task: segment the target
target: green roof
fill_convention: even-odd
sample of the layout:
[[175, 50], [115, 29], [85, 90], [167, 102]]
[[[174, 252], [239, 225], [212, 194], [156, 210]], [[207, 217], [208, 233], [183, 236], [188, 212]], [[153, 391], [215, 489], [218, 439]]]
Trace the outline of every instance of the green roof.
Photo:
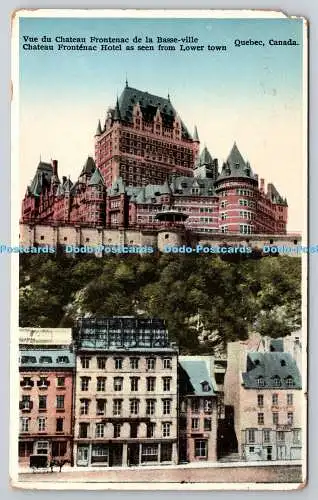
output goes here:
[[[266, 352], [262, 353], [256, 352], [247, 354], [247, 370], [242, 375], [244, 388], [277, 388], [290, 389], [292, 388], [301, 389], [301, 376], [298, 368], [296, 362], [289, 353], [283, 352]], [[288, 378], [292, 378], [293, 382], [292, 386], [288, 384]], [[259, 385], [258, 379], [262, 379], [263, 383], [263, 387]], [[279, 380], [279, 385], [275, 384], [275, 378]]]
[[[184, 372], [183, 375], [187, 377], [188, 387], [187, 391], [194, 395], [199, 396], [212, 396], [216, 394], [214, 390], [214, 384], [208, 370], [207, 361], [203, 360], [193, 359], [195, 360], [183, 359], [180, 356], [179, 360], [179, 364]], [[209, 390], [205, 391], [203, 390], [204, 384], [208, 384]]]
[[88, 185], [101, 185], [105, 186], [104, 181], [99, 169], [97, 168], [96, 168], [90, 180], [89, 179]]

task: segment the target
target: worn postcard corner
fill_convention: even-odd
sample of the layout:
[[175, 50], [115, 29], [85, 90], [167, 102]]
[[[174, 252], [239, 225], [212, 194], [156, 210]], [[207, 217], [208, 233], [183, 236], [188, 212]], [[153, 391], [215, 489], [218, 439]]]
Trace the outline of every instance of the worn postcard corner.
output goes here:
[[25, 9], [12, 12], [12, 241], [0, 243], [0, 253], [12, 255], [10, 474], [11, 488], [68, 490], [294, 490], [307, 485], [307, 259], [318, 247], [307, 242], [307, 43], [308, 20], [288, 13], [260, 10], [162, 10], [85, 10]]

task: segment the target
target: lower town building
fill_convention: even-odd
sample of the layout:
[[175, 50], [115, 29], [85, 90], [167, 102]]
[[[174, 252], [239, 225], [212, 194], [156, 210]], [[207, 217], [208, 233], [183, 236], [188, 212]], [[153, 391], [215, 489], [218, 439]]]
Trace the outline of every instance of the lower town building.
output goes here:
[[249, 461], [270, 460], [287, 460], [302, 459], [302, 429], [303, 425], [305, 396], [303, 392], [300, 371], [294, 358], [288, 353], [281, 350], [283, 344], [274, 340], [269, 346], [270, 350], [266, 352], [263, 344], [252, 352], [245, 350], [244, 342], [236, 342], [228, 344], [228, 367], [225, 378], [225, 403], [232, 406], [234, 410], [234, 422], [238, 445], [238, 451], [241, 458]]
[[179, 356], [179, 406], [180, 410], [179, 421], [179, 462], [212, 461], [217, 461], [217, 432], [218, 418], [217, 387], [214, 375], [214, 359], [210, 356]]
[[86, 318], [79, 320], [75, 330], [76, 364], [74, 449], [75, 465], [80, 466], [96, 465], [108, 467], [164, 464], [176, 464], [178, 460], [177, 435], [177, 347], [169, 342], [167, 330], [163, 321], [156, 319], [146, 319], [130, 317], [115, 317], [113, 318]]
[[19, 463], [29, 464], [29, 455], [47, 455], [48, 457], [72, 462], [73, 418], [73, 377], [75, 362], [74, 355], [70, 348], [29, 347], [20, 349], [20, 399], [19, 403], [20, 417], [19, 448]]

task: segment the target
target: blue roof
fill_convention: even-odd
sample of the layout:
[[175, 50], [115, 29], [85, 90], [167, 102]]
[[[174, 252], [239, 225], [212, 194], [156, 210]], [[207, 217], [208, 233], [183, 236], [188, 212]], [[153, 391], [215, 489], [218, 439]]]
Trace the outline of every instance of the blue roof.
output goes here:
[[[189, 381], [192, 386], [193, 390], [193, 394], [199, 396], [211, 396], [215, 395], [214, 386], [211, 376], [209, 374], [206, 361], [202, 360], [184, 360], [180, 357], [179, 363], [188, 376], [189, 377]], [[203, 391], [204, 382], [208, 383], [209, 387], [209, 391]]]
[[[301, 376], [298, 368], [296, 362], [289, 353], [283, 352], [266, 352], [262, 353], [256, 352], [247, 354], [247, 371], [242, 374], [243, 379], [243, 383], [246, 388], [258, 388], [260, 387], [258, 379], [262, 379], [263, 383], [262, 387], [266, 388], [301, 389]], [[293, 385], [288, 384], [288, 379], [292, 378]], [[278, 379], [279, 384], [275, 383], [275, 379]]]
[[75, 368], [75, 354], [68, 349], [65, 348], [61, 349], [44, 349], [23, 349], [19, 351], [20, 357], [20, 367], [27, 368], [39, 368], [43, 369], [48, 368]]

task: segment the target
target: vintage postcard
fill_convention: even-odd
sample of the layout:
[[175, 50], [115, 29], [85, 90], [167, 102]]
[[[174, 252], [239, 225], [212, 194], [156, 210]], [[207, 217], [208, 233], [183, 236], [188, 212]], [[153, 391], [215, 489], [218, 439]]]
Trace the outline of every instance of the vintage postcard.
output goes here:
[[12, 20], [12, 242], [1, 246], [1, 253], [12, 253], [11, 424], [10, 479], [14, 487], [46, 489], [297, 489], [306, 485], [307, 395], [307, 256], [318, 248], [307, 244], [307, 20], [269, 11], [36, 10], [15, 11]]

